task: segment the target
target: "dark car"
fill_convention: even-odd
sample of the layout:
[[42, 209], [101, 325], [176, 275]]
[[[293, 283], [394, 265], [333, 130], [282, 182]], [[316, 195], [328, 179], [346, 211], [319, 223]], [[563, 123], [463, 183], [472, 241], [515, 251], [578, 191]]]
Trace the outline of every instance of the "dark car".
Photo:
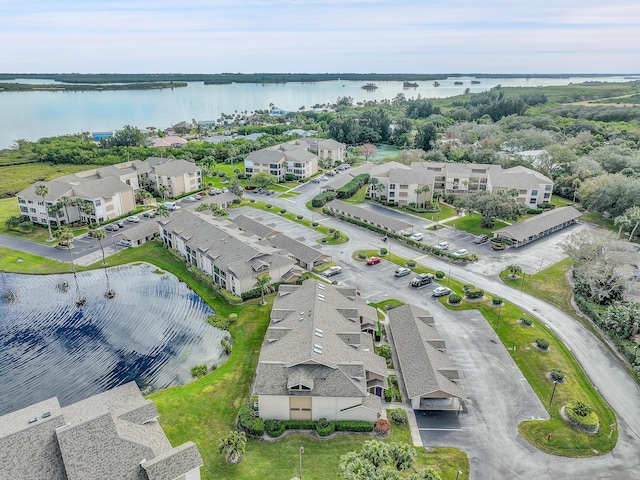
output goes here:
[[425, 273], [423, 274], [419, 274], [409, 283], [413, 287], [422, 287], [432, 283], [434, 276], [434, 275], [429, 273]]
[[113, 223], [105, 226], [105, 229], [109, 231], [117, 231], [119, 230], [119, 226], [117, 224]]
[[477, 244], [481, 244], [487, 242], [489, 239], [488, 235], [484, 234], [481, 234], [474, 239], [473, 242]]

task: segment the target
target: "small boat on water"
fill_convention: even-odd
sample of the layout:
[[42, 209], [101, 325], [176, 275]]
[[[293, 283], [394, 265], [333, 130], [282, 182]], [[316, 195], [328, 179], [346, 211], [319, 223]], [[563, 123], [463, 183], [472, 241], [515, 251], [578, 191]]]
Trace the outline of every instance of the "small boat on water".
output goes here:
[[376, 84], [374, 83], [368, 83], [364, 85], [361, 88], [365, 90], [374, 90], [378, 88]]
[[403, 83], [403, 87], [406, 88], [413, 88], [418, 87], [418, 83], [416, 82], [412, 82], [406, 81], [404, 82]]
[[438, 81], [434, 81], [434, 82], [433, 86], [435, 87], [439, 87], [441, 85]]
[[461, 81], [456, 81], [455, 80], [454, 85], [463, 85], [463, 82]]
[[471, 80], [471, 84], [479, 84], [482, 83], [478, 80]]

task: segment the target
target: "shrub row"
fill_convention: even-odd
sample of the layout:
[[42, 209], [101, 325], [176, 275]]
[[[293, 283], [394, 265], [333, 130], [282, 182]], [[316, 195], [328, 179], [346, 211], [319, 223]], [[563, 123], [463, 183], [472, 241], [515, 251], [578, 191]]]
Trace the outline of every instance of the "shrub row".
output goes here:
[[428, 252], [434, 255], [444, 257], [456, 262], [467, 261], [472, 261], [478, 258], [475, 254], [468, 254], [461, 256], [457, 256], [446, 250], [438, 249], [433, 246], [416, 241], [413, 240], [403, 235], [398, 234], [372, 224], [359, 220], [353, 218], [334, 211], [328, 208], [324, 208], [322, 212], [328, 215], [333, 216], [349, 223], [363, 227], [380, 234], [386, 235], [390, 238], [402, 241], [409, 245]]
[[313, 208], [318, 208], [323, 207], [328, 202], [333, 200], [337, 198], [337, 192], [324, 192], [312, 198], [311, 204]]
[[359, 190], [359, 189], [370, 181], [370, 174], [360, 174], [355, 177], [345, 185], [336, 190], [337, 198], [342, 199], [349, 198], [355, 195]]
[[432, 205], [432, 208], [425, 208], [417, 206], [416, 202], [412, 202], [408, 204], [403, 206], [402, 208], [415, 213], [434, 213], [439, 211], [440, 210], [436, 207]]
[[240, 407], [238, 415], [238, 424], [239, 428], [247, 433], [247, 434], [258, 437], [263, 435], [265, 430], [265, 424], [262, 418], [255, 416], [252, 404], [248, 403]]
[[[283, 434], [287, 430], [315, 430], [321, 436], [328, 436], [336, 431], [355, 432], [371, 432], [374, 428], [374, 424], [370, 422], [360, 421], [329, 421], [325, 418], [322, 418], [317, 421], [293, 420], [266, 420], [263, 424], [263, 431], [266, 430], [267, 434], [272, 437], [277, 437]], [[250, 405], [251, 415], [254, 415]]]

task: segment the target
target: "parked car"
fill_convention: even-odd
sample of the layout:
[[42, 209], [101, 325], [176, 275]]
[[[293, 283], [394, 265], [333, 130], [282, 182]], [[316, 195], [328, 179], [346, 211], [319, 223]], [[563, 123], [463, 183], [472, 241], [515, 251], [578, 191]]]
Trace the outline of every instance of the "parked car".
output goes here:
[[313, 178], [312, 180], [311, 178], [311, 183], [320, 183], [320, 180], [317, 178]]
[[334, 176], [338, 173], [334, 170], [330, 170], [325, 172], [325, 175], [330, 176]]
[[366, 263], [368, 265], [373, 265], [378, 264], [381, 262], [381, 258], [380, 258], [376, 256], [372, 256], [372, 257], [367, 258]]
[[468, 250], [464, 249], [459, 249], [455, 251], [454, 250], [453, 255], [458, 256], [462, 256], [468, 254]]
[[394, 275], [397, 277], [401, 277], [409, 275], [411, 273], [411, 269], [410, 269], [406, 267], [399, 267], [395, 270]]
[[122, 238], [118, 241], [118, 245], [126, 247], [132, 247], [132, 243], [131, 240]]
[[141, 215], [145, 216], [143, 217], [154, 218], [157, 212], [157, 209], [152, 209], [146, 211]]
[[140, 219], [138, 216], [134, 215], [127, 218], [126, 221], [132, 223], [137, 223], [141, 220]]
[[105, 229], [108, 231], [118, 231], [120, 227], [119, 227], [116, 223], [106, 224]]
[[331, 266], [323, 272], [324, 276], [328, 277], [339, 274], [341, 273], [342, 269], [340, 266]]
[[409, 237], [409, 238], [416, 241], [422, 241], [424, 237], [424, 236], [422, 233], [418, 232], [413, 234]]
[[440, 287], [435, 288], [432, 293], [432, 296], [436, 297], [440, 297], [448, 295], [452, 293], [452, 292], [449, 288], [440, 286]]
[[221, 191], [221, 193], [225, 193], [229, 192], [229, 189], [225, 187], [225, 189], [224, 187]]
[[481, 234], [474, 239], [473, 242], [477, 244], [481, 244], [486, 242], [489, 240], [489, 236], [485, 234]]
[[193, 202], [197, 202], [197, 201], [201, 200], [201, 197], [197, 195], [191, 195], [193, 196], [189, 196], [188, 199], [189, 200]]
[[326, 176], [322, 176], [318, 178], [320, 179], [319, 180], [323, 181], [327, 181], [329, 180]]
[[217, 189], [219, 188], [215, 188], [208, 191], [210, 192], [207, 192], [211, 195], [217, 195], [223, 192], [221, 191], [223, 190]]
[[419, 274], [410, 282], [410, 286], [415, 287], [423, 287], [433, 282], [434, 275], [429, 273], [425, 273], [423, 274]]
[[118, 221], [114, 223], [120, 228], [124, 228], [125, 227], [125, 223], [122, 221]]
[[449, 247], [449, 242], [443, 241], [441, 241], [434, 247], [442, 250], [447, 250]]

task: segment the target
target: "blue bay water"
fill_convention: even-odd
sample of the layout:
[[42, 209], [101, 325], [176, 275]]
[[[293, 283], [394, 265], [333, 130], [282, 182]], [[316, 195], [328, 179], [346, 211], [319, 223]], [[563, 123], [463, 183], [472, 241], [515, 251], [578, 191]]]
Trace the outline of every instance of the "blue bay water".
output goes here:
[[116, 292], [115, 299], [105, 299], [103, 295], [107, 288], [104, 270], [77, 273], [80, 293], [87, 301], [81, 309], [76, 306], [77, 293], [72, 275], [27, 275], [3, 274], [0, 289], [0, 415], [54, 396], [58, 397], [62, 405], [67, 405], [133, 380], [146, 391], [191, 382], [190, 368], [198, 364], [219, 365], [225, 357], [219, 342], [227, 333], [209, 325], [205, 319], [212, 311], [187, 285], [168, 273], [154, 273], [155, 267], [141, 265], [108, 268], [110, 285]]
[[[190, 82], [187, 87], [159, 90], [146, 90], [67, 92], [60, 91], [0, 92], [0, 148], [8, 148], [18, 139], [36, 140], [45, 137], [83, 132], [116, 130], [130, 124], [142, 129], [151, 126], [162, 129], [182, 121], [219, 119], [221, 114], [268, 109], [270, 104], [289, 111], [296, 111], [301, 107], [310, 108], [317, 104], [334, 104], [338, 97], [351, 96], [355, 102], [392, 99], [400, 92], [408, 98], [441, 98], [462, 94], [467, 87], [474, 93], [487, 90], [499, 84], [503, 86], [545, 86], [596, 81], [620, 82], [629, 80], [622, 76], [606, 77], [526, 78], [481, 78], [479, 84], [471, 84], [472, 77], [452, 77], [439, 81], [441, 85], [435, 88], [432, 81], [419, 81], [417, 88], [403, 88], [402, 82], [376, 82], [378, 89], [371, 91], [362, 90], [362, 81], [333, 81], [309, 83], [205, 85], [201, 82]], [[36, 83], [51, 83], [43, 80]], [[453, 83], [463, 82], [462, 86]]]

